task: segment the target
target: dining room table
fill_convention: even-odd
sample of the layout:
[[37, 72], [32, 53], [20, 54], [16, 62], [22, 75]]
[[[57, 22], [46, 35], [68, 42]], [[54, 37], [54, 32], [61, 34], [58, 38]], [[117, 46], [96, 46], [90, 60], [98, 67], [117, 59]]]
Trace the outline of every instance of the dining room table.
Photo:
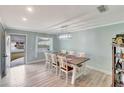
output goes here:
[[84, 71], [86, 64], [85, 66], [86, 62], [87, 62], [91, 59], [87, 57], [79, 57], [75, 55], [70, 55], [56, 52], [55, 54], [61, 56], [65, 56], [69, 65], [73, 67], [72, 75], [71, 84], [75, 84], [76, 79], [83, 75]]

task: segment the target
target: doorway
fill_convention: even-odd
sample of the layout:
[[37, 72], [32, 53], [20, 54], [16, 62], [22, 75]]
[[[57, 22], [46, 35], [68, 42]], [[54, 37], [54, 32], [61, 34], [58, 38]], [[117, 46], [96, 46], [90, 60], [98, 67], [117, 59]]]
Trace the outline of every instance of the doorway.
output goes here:
[[[53, 51], [53, 39], [48, 37], [38, 37], [40, 36], [36, 37], [36, 45], [35, 52], [36, 50], [35, 55], [35, 57], [40, 57], [38, 56], [42, 57], [44, 56], [44, 52]], [[44, 59], [45, 58], [43, 58], [43, 59]]]
[[12, 34], [10, 34], [10, 67], [14, 67], [26, 64], [26, 35]]

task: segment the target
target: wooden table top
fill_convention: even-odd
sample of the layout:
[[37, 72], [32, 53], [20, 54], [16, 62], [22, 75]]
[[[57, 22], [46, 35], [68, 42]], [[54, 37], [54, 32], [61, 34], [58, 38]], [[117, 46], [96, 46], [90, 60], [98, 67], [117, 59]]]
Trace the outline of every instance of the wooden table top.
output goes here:
[[67, 58], [68, 62], [69, 63], [75, 65], [80, 65], [80, 64], [85, 62], [91, 59], [84, 57], [78, 57], [74, 55], [71, 55], [59, 53], [54, 53], [57, 55], [61, 56], [65, 56]]
[[72, 58], [72, 60], [69, 60], [68, 63], [76, 65], [80, 65], [80, 64], [85, 62], [91, 59], [87, 58], [81, 57], [79, 58]]

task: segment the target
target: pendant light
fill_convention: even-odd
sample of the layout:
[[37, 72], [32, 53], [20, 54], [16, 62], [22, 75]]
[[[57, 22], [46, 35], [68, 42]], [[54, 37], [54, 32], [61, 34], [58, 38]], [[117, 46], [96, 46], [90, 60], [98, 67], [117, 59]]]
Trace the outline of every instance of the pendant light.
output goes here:
[[63, 26], [61, 26], [61, 32], [58, 37], [60, 38], [58, 39], [70, 39], [72, 37], [70, 33], [69, 34], [67, 27], [69, 26], [67, 25]]

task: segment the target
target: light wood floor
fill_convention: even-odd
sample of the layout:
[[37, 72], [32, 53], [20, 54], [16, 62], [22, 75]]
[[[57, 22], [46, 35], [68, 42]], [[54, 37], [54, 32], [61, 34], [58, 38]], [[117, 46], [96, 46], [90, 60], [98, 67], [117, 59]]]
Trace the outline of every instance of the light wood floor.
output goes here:
[[91, 69], [87, 69], [87, 74], [83, 76], [76, 80], [76, 84], [75, 85], [71, 85], [70, 81], [71, 79], [69, 80], [68, 84], [66, 84], [65, 79], [64, 77], [60, 78], [58, 77], [60, 76], [56, 76], [54, 71], [50, 71], [46, 70], [45, 65], [44, 63], [35, 63], [37, 64], [24, 65], [11, 68], [7, 76], [3, 78], [1, 82], [0, 83], [0, 87], [110, 87], [111, 85], [111, 76], [105, 74], [98, 71], [93, 70]]

